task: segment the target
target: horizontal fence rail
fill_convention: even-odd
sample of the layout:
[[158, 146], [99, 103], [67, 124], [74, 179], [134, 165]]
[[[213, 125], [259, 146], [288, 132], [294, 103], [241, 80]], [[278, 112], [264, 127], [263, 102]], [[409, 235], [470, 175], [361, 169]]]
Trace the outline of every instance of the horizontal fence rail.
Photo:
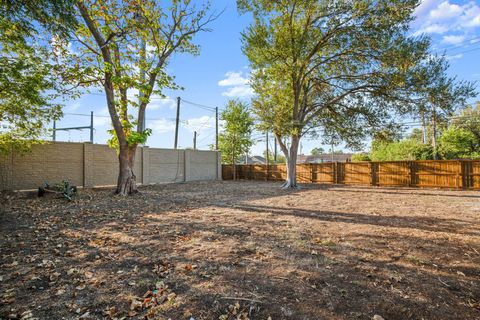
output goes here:
[[[350, 185], [394, 186], [399, 187], [421, 187], [467, 189], [480, 189], [480, 161], [474, 160], [423, 160], [421, 161], [397, 161], [375, 162], [336, 162], [313, 164], [298, 164], [296, 176], [299, 183], [341, 184]], [[236, 178], [250, 180], [279, 181], [285, 180], [287, 175], [285, 163], [276, 165], [236, 165]], [[227, 180], [233, 180], [233, 165], [222, 165], [222, 179]]]

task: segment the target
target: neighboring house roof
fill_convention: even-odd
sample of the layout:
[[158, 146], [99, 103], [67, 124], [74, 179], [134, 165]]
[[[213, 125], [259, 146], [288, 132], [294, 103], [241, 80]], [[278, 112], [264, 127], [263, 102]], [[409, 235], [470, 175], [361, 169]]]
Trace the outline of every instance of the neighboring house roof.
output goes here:
[[351, 158], [353, 154], [349, 153], [346, 153], [342, 154], [333, 154], [333, 159], [331, 154], [307, 155], [298, 155], [297, 158], [297, 163], [314, 163], [335, 162], [347, 162], [351, 161]]
[[266, 163], [266, 159], [264, 157], [260, 156], [248, 156], [246, 160], [245, 161], [245, 156], [241, 156], [238, 162], [238, 164], [264, 164]]

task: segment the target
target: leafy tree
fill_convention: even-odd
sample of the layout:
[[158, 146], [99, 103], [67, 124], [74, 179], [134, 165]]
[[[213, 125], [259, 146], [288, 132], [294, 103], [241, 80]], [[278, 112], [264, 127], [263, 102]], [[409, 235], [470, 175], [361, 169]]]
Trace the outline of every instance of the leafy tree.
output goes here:
[[[279, 154], [277, 154], [277, 159], [276, 163], [278, 164], [282, 164], [287, 162], [286, 161], [285, 157]], [[275, 164], [275, 159], [274, 155], [270, 150], [268, 153], [269, 164]], [[267, 153], [265, 149], [263, 152], [263, 156], [266, 160], [267, 158]]]
[[452, 123], [456, 128], [460, 128], [466, 130], [470, 132], [475, 136], [476, 142], [475, 142], [477, 146], [480, 146], [480, 102], [477, 102], [475, 106], [470, 105], [461, 110], [460, 111], [457, 117], [454, 117]]
[[319, 155], [325, 153], [325, 150], [321, 147], [316, 147], [312, 149], [310, 153], [312, 154], [310, 155]]
[[454, 126], [452, 126], [445, 130], [442, 134], [439, 139], [439, 148], [438, 152], [442, 159], [451, 159], [468, 158], [475, 159], [480, 158], [480, 151], [478, 141], [474, 133], [463, 128], [459, 128]]
[[363, 152], [361, 153], [353, 154], [351, 158], [352, 162], [370, 161], [371, 161], [370, 155], [367, 153]]
[[[299, 142], [302, 137], [322, 128], [326, 135], [334, 135], [350, 147], [360, 145], [364, 137], [388, 124], [392, 113], [400, 114], [411, 111], [414, 106], [410, 98], [415, 87], [414, 83], [417, 67], [427, 56], [429, 41], [425, 38], [407, 38], [407, 33], [413, 10], [418, 4], [417, 0], [402, 1], [398, 0], [320, 1], [286, 0], [272, 1], [237, 0], [241, 12], [253, 12], [254, 22], [242, 34], [243, 50], [250, 62], [253, 72], [251, 84], [256, 94], [252, 104], [254, 111], [261, 121], [264, 128], [274, 132], [287, 161], [287, 179], [283, 188], [293, 188], [297, 186], [295, 174]], [[289, 148], [283, 141], [287, 136], [290, 140]]]
[[[56, 49], [62, 53], [57, 58], [79, 68], [80, 84], [86, 87], [100, 87], [104, 89], [108, 108], [113, 127], [110, 145], [117, 148], [119, 161], [119, 174], [116, 192], [122, 196], [136, 192], [136, 179], [133, 170], [137, 146], [144, 143], [152, 132], [145, 127], [145, 111], [152, 94], [161, 94], [164, 88], [177, 88], [173, 77], [167, 73], [166, 69], [169, 58], [175, 53], [189, 53], [195, 55], [199, 53], [199, 47], [192, 42], [193, 37], [201, 31], [207, 31], [206, 26], [217, 17], [208, 13], [208, 5], [197, 9], [189, 0], [172, 1], [167, 4], [152, 0], [138, 1], [123, 0], [117, 1], [107, 1], [80, 0], [75, 3], [81, 18], [81, 23], [73, 36], [77, 51], [73, 53], [60, 50], [69, 45], [60, 41]], [[138, 92], [133, 100], [127, 93]]]
[[417, 160], [426, 160], [433, 159], [433, 150], [431, 146], [422, 143], [411, 139], [399, 141], [388, 143], [384, 143], [377, 146], [377, 148], [371, 151], [370, 157], [372, 161], [384, 161]]
[[410, 134], [408, 135], [408, 139], [410, 139], [419, 142], [423, 142], [423, 136], [424, 134], [422, 129], [414, 128]]
[[459, 107], [464, 106], [468, 99], [476, 96], [474, 83], [466, 81], [457, 81], [456, 77], [452, 77], [447, 74], [449, 63], [447, 59], [443, 56], [434, 56], [424, 61], [424, 65], [417, 74], [418, 96], [417, 113], [420, 113], [422, 117], [431, 118], [430, 127], [431, 131], [430, 138], [434, 154], [435, 160], [438, 154], [437, 145], [437, 137], [440, 129], [446, 129], [448, 116], [449, 118]]
[[0, 132], [0, 154], [16, 150], [28, 150], [31, 145], [39, 142], [46, 132], [45, 127], [52, 119], [58, 119], [61, 115], [61, 104], [53, 102], [61, 97], [67, 89], [62, 82], [62, 76], [65, 72], [62, 65], [55, 64], [49, 59], [51, 48], [48, 39], [53, 36], [64, 37], [68, 31], [74, 28], [76, 22], [74, 12], [73, 0], [10, 0], [0, 2], [0, 124], [4, 128]]
[[251, 136], [254, 126], [254, 120], [250, 114], [248, 106], [244, 103], [238, 100], [229, 100], [226, 107], [221, 114], [221, 120], [225, 121], [223, 132], [219, 134], [219, 148], [224, 162], [233, 164], [233, 176], [235, 181], [236, 175], [236, 164], [240, 156], [248, 152], [253, 143]]
[[384, 145], [396, 142], [401, 140], [402, 136], [401, 133], [395, 130], [385, 128], [374, 133], [373, 135], [373, 139], [371, 145], [371, 150], [375, 150], [381, 146]]

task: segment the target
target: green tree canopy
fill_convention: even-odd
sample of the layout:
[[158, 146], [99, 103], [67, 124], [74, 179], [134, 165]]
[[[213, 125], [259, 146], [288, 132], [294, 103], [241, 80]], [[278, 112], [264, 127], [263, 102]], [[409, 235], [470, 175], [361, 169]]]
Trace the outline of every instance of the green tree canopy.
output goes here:
[[[72, 42], [57, 41], [57, 59], [78, 69], [79, 84], [85, 87], [101, 87], [105, 92], [107, 105], [113, 128], [111, 132], [112, 138], [109, 143], [118, 150], [120, 167], [117, 185], [117, 193], [121, 195], [136, 193], [136, 178], [133, 171], [137, 146], [145, 141], [152, 131], [145, 127], [145, 111], [152, 94], [162, 95], [164, 88], [179, 88], [174, 79], [167, 71], [168, 62], [174, 53], [199, 54], [199, 46], [193, 42], [194, 35], [202, 31], [208, 31], [207, 25], [218, 16], [209, 14], [209, 5], [197, 6], [190, 0], [169, 1], [165, 3], [153, 0], [135, 1], [124, 0], [116, 1], [102, 1], [77, 0], [76, 7], [81, 18], [76, 32], [72, 34]], [[72, 52], [61, 48], [67, 48], [74, 42], [76, 50]]]
[[237, 163], [240, 157], [248, 152], [253, 143], [251, 136], [254, 126], [254, 120], [247, 105], [239, 100], [229, 100], [225, 108], [221, 113], [221, 119], [224, 123], [223, 130], [219, 135], [219, 149], [221, 153], [223, 162], [233, 164]]
[[310, 153], [312, 154], [310, 155], [317, 155], [325, 153], [325, 150], [321, 147], [316, 147], [312, 149]]
[[478, 102], [474, 105], [469, 105], [460, 111], [457, 116], [453, 117], [452, 124], [453, 125], [458, 128], [464, 129], [472, 133], [475, 137], [476, 141], [476, 145], [480, 147], [480, 102]]
[[285, 188], [296, 187], [295, 168], [300, 138], [321, 128], [326, 135], [334, 136], [352, 146], [358, 146], [365, 136], [387, 125], [393, 114], [404, 114], [413, 110], [414, 104], [411, 98], [415, 92], [421, 62], [428, 57], [429, 39], [422, 37], [416, 38], [408, 37], [407, 34], [413, 11], [418, 4], [417, 0], [402, 1], [398, 0], [362, 1], [306, 1], [300, 0], [260, 1], [238, 0], [240, 11], [253, 13], [254, 21], [242, 34], [243, 48], [253, 70], [252, 85], [256, 94], [253, 103], [253, 110], [261, 121], [264, 128], [272, 131], [280, 142], [287, 137], [291, 139], [289, 147], [281, 142], [280, 147], [286, 157], [288, 165]]
[[407, 139], [405, 140], [387, 143], [383, 143], [377, 146], [378, 147], [370, 152], [370, 157], [372, 161], [389, 161], [412, 160], [426, 160], [433, 159], [433, 151], [431, 146], [422, 143], [411, 139]]
[[443, 132], [439, 139], [439, 154], [442, 159], [458, 159], [463, 158], [476, 159], [480, 158], [480, 146], [476, 137], [473, 132], [466, 129], [453, 126], [451, 126]]
[[46, 132], [45, 127], [52, 120], [61, 116], [61, 106], [58, 102], [67, 89], [64, 85], [62, 76], [65, 72], [63, 65], [57, 64], [50, 59], [52, 49], [50, 40], [54, 37], [65, 37], [69, 30], [73, 29], [76, 24], [74, 12], [74, 0], [21, 0], [10, 0], [0, 2], [0, 127], [0, 152], [4, 153], [14, 150], [27, 150], [32, 143], [38, 143]]

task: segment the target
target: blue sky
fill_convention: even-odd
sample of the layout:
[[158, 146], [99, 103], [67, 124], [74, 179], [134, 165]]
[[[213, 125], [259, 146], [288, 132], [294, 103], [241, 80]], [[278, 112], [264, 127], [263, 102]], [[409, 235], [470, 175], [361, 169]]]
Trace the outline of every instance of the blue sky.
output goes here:
[[[153, 134], [146, 144], [152, 147], [173, 148], [176, 106], [176, 97], [210, 107], [223, 107], [229, 98], [237, 98], [248, 101], [253, 94], [247, 83], [249, 74], [248, 61], [241, 51], [240, 33], [250, 22], [250, 18], [247, 14], [242, 16], [237, 13], [235, 0], [212, 0], [213, 8], [218, 11], [225, 10], [219, 18], [211, 24], [211, 32], [199, 34], [194, 41], [202, 46], [200, 56], [177, 55], [172, 58], [168, 67], [168, 72], [176, 77], [177, 82], [184, 90], [166, 91], [167, 99], [154, 98], [147, 112], [147, 127], [153, 129]], [[423, 0], [416, 12], [416, 19], [412, 24], [412, 34], [428, 33], [432, 38], [434, 53], [446, 52], [451, 64], [449, 74], [457, 76], [459, 80], [480, 81], [480, 1]], [[95, 143], [105, 143], [109, 136], [106, 132], [110, 127], [109, 119], [104, 95], [100, 93], [84, 95], [79, 99], [67, 102], [64, 109], [65, 117], [57, 123], [57, 127], [80, 126], [89, 124], [89, 117], [73, 114], [88, 114], [94, 110]], [[214, 143], [215, 137], [215, 126], [214, 112], [182, 102], [180, 115], [179, 148], [192, 147], [194, 130], [198, 132], [197, 145], [200, 149], [207, 149], [209, 144]], [[88, 141], [89, 131], [57, 132], [57, 140], [70, 141]], [[308, 154], [313, 147], [321, 146], [321, 138], [314, 140], [303, 139], [301, 152]], [[265, 147], [265, 142], [261, 133], [255, 133], [254, 137], [259, 140], [252, 149], [252, 154], [261, 154]], [[323, 146], [327, 151], [329, 146]]]

